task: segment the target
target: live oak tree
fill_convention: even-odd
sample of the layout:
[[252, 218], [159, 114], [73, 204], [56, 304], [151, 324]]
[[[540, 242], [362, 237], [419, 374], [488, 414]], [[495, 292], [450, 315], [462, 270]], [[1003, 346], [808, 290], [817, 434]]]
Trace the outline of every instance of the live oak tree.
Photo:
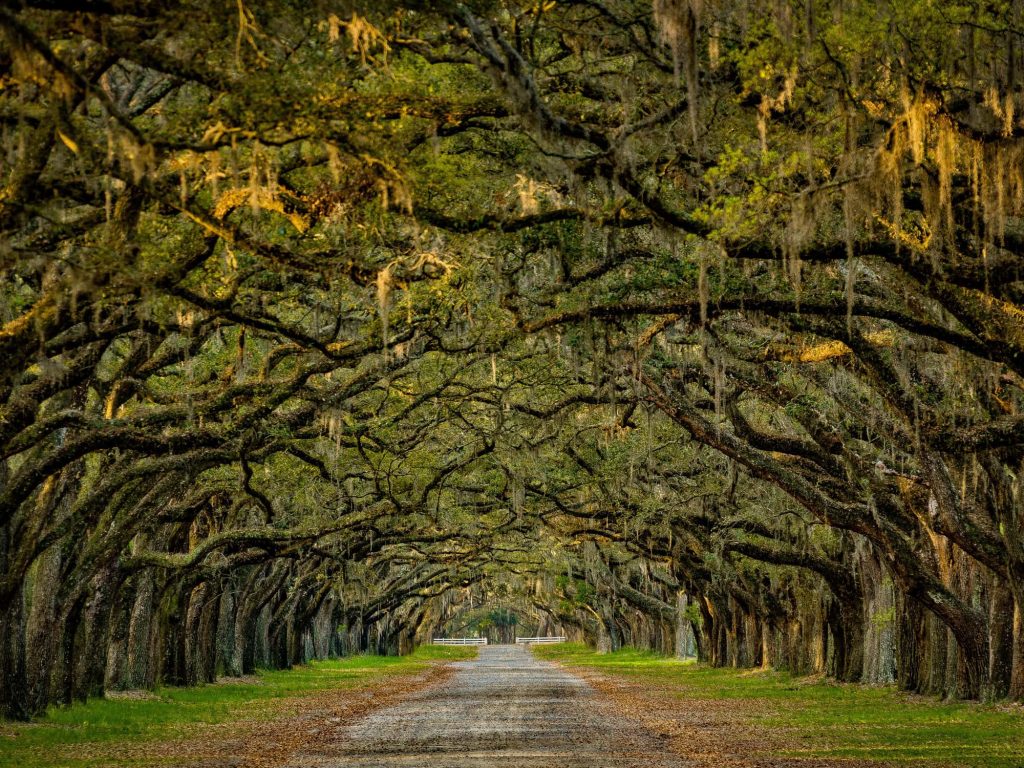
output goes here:
[[[1008, 595], [1015, 591], [1017, 519], [1006, 491], [1020, 459], [1017, 438], [1019, 304], [1015, 303], [1013, 164], [1017, 58], [1011, 14], [965, 6], [938, 15], [929, 7], [842, 9], [826, 17], [809, 5], [801, 17], [785, 6], [756, 17], [749, 9], [700, 9], [682, 4], [655, 4], [654, 20], [608, 5], [571, 5], [551, 13], [551, 43], [570, 26], [604, 57], [591, 73], [584, 69], [570, 113], [558, 67], [545, 61], [540, 31], [517, 48], [516, 30], [483, 23], [469, 11], [457, 9], [470, 43], [506, 91], [538, 142], [572, 162], [568, 169], [577, 181], [600, 178], [622, 199], [618, 210], [649, 217], [656, 227], [607, 232], [607, 260], [637, 271], [610, 295], [581, 285], [591, 279], [562, 268], [570, 299], [521, 322], [531, 333], [571, 323], [661, 317], [622, 345], [634, 359], [613, 366], [639, 380], [648, 399], [694, 438], [729, 456], [754, 478], [776, 485], [822, 523], [865, 539], [908, 599], [940, 620], [957, 640], [957, 683], [935, 681], [946, 644], [922, 629], [904, 631], [901, 676], [910, 687], [1000, 692], [1010, 684], [1013, 635]], [[636, 351], [657, 335], [688, 326], [704, 364], [688, 382], [673, 359], [645, 373]], [[787, 418], [771, 431], [750, 423], [742, 402], [781, 409]], [[794, 367], [832, 362], [853, 370], [853, 380], [818, 370], [808, 383]], [[822, 396], [836, 405], [829, 416], [784, 413], [801, 396], [823, 409]], [[951, 28], [963, 38], [968, 56], [946, 57]], [[659, 253], [671, 252], [675, 268], [641, 272]], [[686, 83], [675, 103], [664, 99], [681, 65]], [[671, 70], [656, 43], [659, 33], [673, 57]], [[622, 119], [623, 109], [638, 110], [645, 118]], [[714, 415], [701, 411], [703, 397], [715, 403]], [[894, 32], [895, 48], [875, 42]], [[676, 120], [684, 101], [691, 120]], [[593, 27], [578, 22], [592, 11]]]
[[5, 715], [22, 717], [108, 688], [196, 682], [333, 653], [404, 650], [498, 594], [538, 627], [566, 631], [611, 648], [625, 643], [688, 652], [714, 664], [771, 665], [966, 697], [1024, 697], [1024, 563], [1020, 511], [1022, 336], [1020, 10], [1014, 3], [695, 3], [678, 0], [577, 2], [140, 4], [115, 0], [91, 3], [29, 2], [1, 12], [3, 179], [0, 194], [0, 687]]

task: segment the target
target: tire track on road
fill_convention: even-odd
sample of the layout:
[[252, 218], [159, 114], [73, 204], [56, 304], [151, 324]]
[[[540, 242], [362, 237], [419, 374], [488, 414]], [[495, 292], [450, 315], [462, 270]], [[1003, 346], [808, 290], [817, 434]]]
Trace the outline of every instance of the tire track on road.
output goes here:
[[483, 646], [477, 660], [454, 663], [455, 673], [440, 685], [420, 691], [398, 704], [377, 711], [355, 723], [338, 726], [305, 751], [296, 752], [287, 764], [289, 768], [425, 768], [670, 768], [692, 765], [670, 754], [661, 738], [626, 718], [584, 681], [553, 664], [537, 660], [522, 646]]

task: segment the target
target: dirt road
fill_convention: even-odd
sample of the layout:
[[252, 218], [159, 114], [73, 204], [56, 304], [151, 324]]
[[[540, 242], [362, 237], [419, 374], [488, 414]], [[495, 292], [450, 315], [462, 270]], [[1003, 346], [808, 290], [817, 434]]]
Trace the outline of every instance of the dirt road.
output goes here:
[[478, 660], [456, 663], [457, 671], [443, 684], [417, 693], [402, 703], [381, 710], [353, 724], [322, 733], [311, 748], [293, 755], [288, 768], [398, 768], [405, 766], [420, 768], [679, 768], [687, 764], [667, 753], [660, 739], [633, 722], [625, 720], [585, 682], [551, 664], [535, 660], [523, 646], [492, 646], [482, 648]]

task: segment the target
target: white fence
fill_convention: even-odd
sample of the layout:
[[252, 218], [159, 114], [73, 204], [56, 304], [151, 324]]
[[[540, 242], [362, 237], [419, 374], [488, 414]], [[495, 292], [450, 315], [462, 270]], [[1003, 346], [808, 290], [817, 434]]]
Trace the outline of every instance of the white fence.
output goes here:
[[516, 637], [515, 642], [518, 644], [544, 644], [565, 643], [567, 638], [564, 636], [550, 636], [546, 637]]
[[433, 638], [432, 644], [437, 645], [487, 645], [488, 641], [486, 637], [481, 638]]

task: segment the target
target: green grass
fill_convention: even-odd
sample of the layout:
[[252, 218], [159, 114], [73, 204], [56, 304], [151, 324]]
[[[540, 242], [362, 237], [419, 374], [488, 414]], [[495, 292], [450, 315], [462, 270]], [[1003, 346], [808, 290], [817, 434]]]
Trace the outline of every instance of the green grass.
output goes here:
[[738, 710], [758, 726], [782, 730], [790, 746], [778, 754], [787, 756], [864, 758], [925, 766], [983, 766], [997, 768], [1024, 768], [1024, 710], [1014, 706], [992, 706], [969, 703], [945, 703], [925, 697], [906, 695], [892, 688], [836, 684], [820, 679], [804, 679], [780, 672], [716, 669], [629, 649], [602, 656], [581, 645], [564, 645], [533, 648], [538, 657], [589, 667], [608, 674], [667, 686], [678, 699], [743, 700]]
[[110, 756], [114, 748], [179, 739], [204, 726], [272, 718], [291, 699], [330, 689], [353, 689], [379, 681], [381, 677], [416, 673], [433, 661], [473, 658], [476, 648], [424, 646], [406, 657], [359, 656], [320, 662], [281, 671], [262, 671], [246, 681], [186, 688], [160, 688], [149, 699], [98, 699], [66, 708], [52, 708], [46, 716], [31, 723], [0, 722], [0, 768], [39, 768], [149, 765], [154, 763], [151, 757], [137, 759], [127, 756], [115, 760]]

